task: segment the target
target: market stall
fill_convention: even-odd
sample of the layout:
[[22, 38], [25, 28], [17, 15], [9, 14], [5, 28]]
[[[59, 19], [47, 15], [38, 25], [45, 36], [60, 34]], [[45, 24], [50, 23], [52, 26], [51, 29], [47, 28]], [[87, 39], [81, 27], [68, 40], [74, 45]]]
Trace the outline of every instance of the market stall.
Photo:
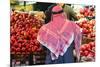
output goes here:
[[80, 26], [83, 34], [82, 39], [82, 46], [80, 48], [81, 60], [82, 62], [91, 61], [95, 61], [95, 34], [96, 30], [95, 23], [96, 23], [95, 18], [95, 6], [84, 6], [78, 10], [77, 15], [78, 21], [75, 23]]
[[[42, 47], [40, 43], [37, 40], [37, 34], [42, 25], [45, 23], [45, 15], [43, 11], [35, 11], [32, 9], [28, 9], [29, 7], [25, 7], [25, 5], [24, 6], [27, 10], [22, 11], [21, 9], [16, 9], [16, 6], [13, 7], [14, 11], [11, 10], [10, 19], [10, 41], [11, 47], [10, 45], [11, 51], [11, 65], [30, 65], [45, 64], [45, 59], [46, 49]], [[80, 62], [93, 61], [95, 61], [95, 21], [96, 23], [95, 18], [95, 6], [83, 6], [83, 5], [80, 7], [73, 6], [75, 7], [73, 8], [76, 12], [76, 15], [78, 19], [78, 21], [76, 21], [76, 24], [80, 26], [83, 34], [82, 39], [82, 43], [80, 44], [82, 44], [80, 48], [81, 59]], [[33, 4], [34, 3], [30, 4], [32, 8], [35, 3]], [[78, 10], [74, 9], [75, 8], [78, 8]], [[27, 3], [26, 5], [27, 6]]]

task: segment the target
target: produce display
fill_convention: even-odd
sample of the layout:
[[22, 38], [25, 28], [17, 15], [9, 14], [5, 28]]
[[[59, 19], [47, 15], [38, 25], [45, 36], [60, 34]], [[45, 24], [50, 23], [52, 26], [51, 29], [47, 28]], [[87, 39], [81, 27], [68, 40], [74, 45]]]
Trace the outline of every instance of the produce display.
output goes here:
[[93, 6], [89, 7], [90, 6], [86, 6], [83, 8], [81, 8], [79, 13], [77, 13], [77, 16], [79, 20], [78, 19], [77, 24], [82, 28], [82, 32], [85, 36], [86, 37], [91, 38], [95, 38], [95, 21], [96, 23], [95, 18], [95, 8]]
[[80, 25], [80, 27], [82, 31], [82, 35], [83, 33], [82, 38], [82, 44], [80, 48], [81, 60], [81, 62], [91, 61], [95, 61], [95, 31], [96, 33], [95, 28], [95, 23], [96, 25], [95, 16], [95, 7], [93, 6], [86, 6], [82, 8], [81, 7], [78, 13], [77, 14], [77, 18], [79, 19], [76, 23], [79, 27]]
[[83, 44], [80, 48], [81, 60], [82, 61], [94, 61], [95, 57], [95, 42], [91, 42], [87, 44]]
[[39, 43], [36, 39], [39, 28], [42, 26], [42, 23], [32, 15], [27, 13], [13, 12], [11, 13], [11, 17], [10, 21], [11, 19], [10, 24], [10, 35], [11, 41], [10, 39], [11, 49], [11, 54], [29, 54], [30, 52], [34, 52], [41, 51], [41, 48]]
[[78, 19], [86, 17], [95, 17], [95, 7], [93, 6], [86, 6], [84, 7], [79, 9], [81, 10], [77, 13], [77, 17]]
[[86, 37], [91, 38], [95, 38], [95, 22], [97, 22], [93, 19], [89, 21], [90, 20], [84, 20], [86, 19], [82, 20], [80, 23], [76, 23], [82, 28], [82, 32]]
[[[23, 63], [27, 65], [28, 65], [30, 61], [26, 59], [31, 57], [30, 56], [31, 52], [33, 54], [32, 57], [33, 64], [37, 64], [40, 63], [40, 64], [44, 63], [44, 60], [46, 57], [44, 52], [46, 52], [46, 50], [42, 48], [40, 44], [37, 40], [37, 34], [40, 28], [44, 23], [46, 16], [45, 16], [44, 12], [36, 11], [25, 12], [21, 12], [18, 10], [19, 12], [16, 11], [12, 11], [10, 15], [10, 45], [11, 55], [13, 55], [16, 57], [11, 57], [12, 65], [17, 64], [15, 65], [19, 65]], [[81, 62], [94, 61], [95, 61], [95, 49], [96, 43], [95, 45], [95, 40], [96, 34], [95, 36], [96, 28], [95, 30], [96, 25], [95, 27], [96, 22], [95, 17], [95, 7], [93, 6], [86, 6], [82, 8], [81, 7], [78, 13], [77, 11], [77, 15], [78, 21], [76, 21], [76, 24], [81, 27], [82, 33], [82, 41], [80, 49], [81, 61]], [[24, 59], [24, 60], [22, 63], [21, 61]]]

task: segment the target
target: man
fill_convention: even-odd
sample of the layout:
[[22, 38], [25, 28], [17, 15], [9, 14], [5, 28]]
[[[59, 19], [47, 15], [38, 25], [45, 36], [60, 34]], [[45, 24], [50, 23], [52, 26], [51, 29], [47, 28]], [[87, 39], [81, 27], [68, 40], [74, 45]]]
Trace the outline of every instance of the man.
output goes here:
[[46, 23], [50, 22], [48, 21], [52, 19], [51, 18], [50, 15], [51, 17], [50, 9], [49, 8], [55, 5], [57, 5], [61, 6], [66, 14], [67, 19], [71, 20], [72, 21], [77, 21], [78, 20], [76, 16], [76, 14], [73, 9], [74, 8], [71, 8], [70, 4], [58, 3], [56, 4], [52, 4], [47, 8], [49, 9], [45, 11], [46, 19], [45, 18], [45, 23]]

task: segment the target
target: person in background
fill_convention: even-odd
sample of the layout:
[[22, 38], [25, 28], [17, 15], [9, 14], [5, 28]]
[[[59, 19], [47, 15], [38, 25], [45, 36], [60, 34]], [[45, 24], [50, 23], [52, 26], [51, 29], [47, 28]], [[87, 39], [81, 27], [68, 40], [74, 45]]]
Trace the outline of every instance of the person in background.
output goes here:
[[62, 7], [66, 15], [66, 16], [69, 20], [76, 21], [78, 20], [76, 16], [76, 14], [73, 9], [73, 7], [72, 9], [70, 4], [58, 3], [56, 4], [51, 4], [45, 12], [46, 17], [45, 22], [46, 23], [48, 23], [51, 19], [50, 14], [51, 16], [51, 13], [49, 9], [51, 7], [55, 5], [58, 5]]
[[52, 4], [52, 6], [51, 4], [45, 12], [45, 16], [46, 16], [45, 20], [45, 24], [47, 24], [51, 19], [51, 14], [52, 16], [51, 9], [52, 7], [58, 5], [56, 4]]
[[80, 51], [81, 37], [82, 33], [81, 35], [80, 27], [76, 24], [69, 20], [66, 16], [61, 6], [57, 5], [52, 5], [54, 6], [49, 7], [49, 10], [51, 14], [50, 17], [51, 17], [50, 21], [46, 24], [43, 25], [40, 29], [37, 36], [37, 40], [41, 43], [41, 45], [47, 48], [46, 58], [45, 63], [48, 64], [53, 64], [68, 63], [72, 63], [74, 62], [74, 58], [73, 51], [75, 45], [75, 49], [78, 62], [80, 59]]
[[70, 4], [58, 3], [56, 3], [60, 6], [61, 6], [66, 14], [68, 19], [74, 21], [78, 20], [76, 16], [76, 14]]

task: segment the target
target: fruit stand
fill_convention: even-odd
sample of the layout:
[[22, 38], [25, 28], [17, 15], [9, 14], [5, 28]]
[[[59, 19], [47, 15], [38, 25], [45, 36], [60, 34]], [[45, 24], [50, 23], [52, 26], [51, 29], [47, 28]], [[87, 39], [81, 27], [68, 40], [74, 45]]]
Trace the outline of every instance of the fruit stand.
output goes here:
[[82, 44], [80, 48], [81, 60], [81, 62], [91, 61], [95, 61], [95, 29], [96, 31], [95, 26], [95, 22], [96, 24], [95, 17], [95, 6], [84, 6], [84, 8], [80, 8], [79, 12], [77, 14], [78, 21], [75, 23], [80, 26], [82, 30], [82, 35], [83, 33], [82, 38]]
[[41, 64], [45, 62], [43, 60], [45, 59], [44, 55], [45, 57], [45, 52], [40, 45], [40, 43], [36, 40], [37, 38], [37, 34], [40, 28], [44, 23], [43, 19], [42, 19], [44, 16], [42, 12], [31, 12], [27, 13], [27, 12], [16, 11], [12, 11], [11, 13], [10, 24], [10, 36], [11, 52], [11, 59], [12, 63], [11, 63], [12, 65], [16, 64], [20, 65], [21, 64], [31, 64], [29, 65], [37, 64], [41, 63]]
[[[11, 58], [11, 66], [20, 65], [32, 65], [45, 64], [45, 61], [46, 49], [42, 47], [40, 43], [37, 40], [37, 34], [39, 30], [44, 23], [45, 22], [44, 18], [45, 18], [44, 12], [40, 11], [22, 11], [15, 9], [17, 10], [11, 11], [10, 16], [10, 48], [11, 56], [10, 54]], [[79, 8], [79, 11], [75, 12], [77, 13], [78, 22], [77, 20], [76, 23], [81, 29], [83, 34], [82, 35], [82, 41], [81, 45], [82, 44], [80, 48], [81, 60], [80, 62], [95, 61], [95, 21], [96, 23], [95, 18], [95, 7], [93, 6], [84, 6], [83, 8]]]

